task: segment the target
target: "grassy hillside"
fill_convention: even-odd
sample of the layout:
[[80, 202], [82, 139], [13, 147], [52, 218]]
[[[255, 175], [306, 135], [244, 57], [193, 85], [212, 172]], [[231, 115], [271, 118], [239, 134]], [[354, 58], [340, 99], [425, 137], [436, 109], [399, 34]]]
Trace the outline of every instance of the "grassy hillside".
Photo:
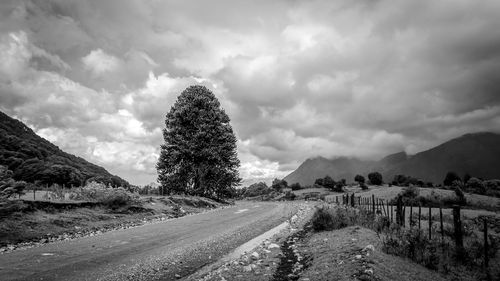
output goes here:
[[14, 179], [29, 182], [37, 182], [41, 184], [61, 184], [79, 186], [83, 184], [87, 181], [95, 181], [116, 186], [129, 186], [128, 182], [121, 178], [111, 174], [102, 167], [98, 166], [87, 161], [82, 158], [69, 154], [61, 150], [56, 146], [43, 138], [35, 134], [31, 129], [21, 122], [8, 116], [0, 111], [0, 164], [7, 167], [14, 172]]

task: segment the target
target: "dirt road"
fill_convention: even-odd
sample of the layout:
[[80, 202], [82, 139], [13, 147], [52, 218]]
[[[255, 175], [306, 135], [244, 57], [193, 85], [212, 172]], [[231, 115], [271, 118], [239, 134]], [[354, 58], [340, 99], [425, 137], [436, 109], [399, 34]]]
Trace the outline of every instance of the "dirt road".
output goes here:
[[38, 247], [0, 255], [0, 280], [174, 280], [187, 276], [203, 266], [211, 263], [245, 242], [288, 219], [296, 210], [296, 204], [289, 203], [238, 202], [235, 206], [210, 212], [124, 230], [114, 231], [95, 236], [48, 244]]

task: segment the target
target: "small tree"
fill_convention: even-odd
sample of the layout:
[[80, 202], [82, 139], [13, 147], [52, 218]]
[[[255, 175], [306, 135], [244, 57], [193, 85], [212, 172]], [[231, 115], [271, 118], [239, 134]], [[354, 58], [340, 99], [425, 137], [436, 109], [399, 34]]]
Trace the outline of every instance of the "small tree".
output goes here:
[[359, 184], [364, 183], [365, 183], [365, 178], [361, 175], [357, 174], [359, 175], [357, 175], [354, 177], [354, 181], [358, 182]]
[[4, 198], [5, 199], [10, 197], [14, 195], [20, 196], [24, 194], [24, 190], [27, 184], [26, 182], [22, 181], [16, 181], [12, 178], [13, 174], [13, 172], [9, 170], [5, 167], [0, 165], [0, 198]]
[[444, 180], [443, 182], [444, 186], [452, 186], [454, 181], [461, 181], [461, 179], [455, 172], [451, 171], [449, 171], [446, 175]]
[[285, 180], [275, 179], [274, 179], [271, 187], [275, 190], [279, 192], [281, 192], [283, 189], [288, 187], [288, 185], [286, 181]]
[[314, 184], [317, 185], [324, 186], [323, 179], [324, 178], [319, 178], [315, 180]]
[[301, 185], [299, 183], [295, 183], [291, 185], [290, 188], [294, 191], [302, 189]]
[[378, 172], [373, 172], [368, 174], [368, 178], [371, 184], [376, 185], [381, 185], [383, 181], [382, 180], [382, 175]]
[[328, 189], [333, 190], [335, 189], [336, 182], [328, 175], [323, 178], [323, 186]]

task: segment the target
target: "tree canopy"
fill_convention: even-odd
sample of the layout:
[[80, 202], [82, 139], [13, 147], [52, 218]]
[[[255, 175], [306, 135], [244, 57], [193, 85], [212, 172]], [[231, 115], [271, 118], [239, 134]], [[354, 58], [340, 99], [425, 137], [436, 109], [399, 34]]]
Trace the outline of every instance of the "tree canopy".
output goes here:
[[237, 157], [236, 138], [231, 127], [229, 118], [212, 92], [203, 86], [190, 86], [182, 92], [175, 103], [167, 114], [165, 122], [166, 127], [163, 132], [164, 143], [161, 147], [160, 157], [157, 166], [159, 176], [158, 180], [167, 194], [180, 193], [220, 199], [235, 196], [235, 188], [240, 182], [238, 168], [240, 163]]

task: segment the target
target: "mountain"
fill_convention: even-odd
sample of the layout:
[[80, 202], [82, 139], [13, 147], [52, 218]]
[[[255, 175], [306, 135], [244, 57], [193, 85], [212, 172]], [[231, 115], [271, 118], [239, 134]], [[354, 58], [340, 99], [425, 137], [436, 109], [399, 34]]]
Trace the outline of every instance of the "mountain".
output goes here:
[[285, 177], [284, 179], [289, 184], [298, 183], [302, 185], [312, 185], [317, 178], [322, 178], [327, 175], [330, 176], [336, 180], [345, 179], [350, 183], [356, 174], [366, 174], [374, 164], [374, 162], [364, 161], [354, 158], [348, 158], [342, 157], [331, 160], [323, 157], [316, 157], [318, 158], [308, 159], [303, 163], [293, 172]]
[[409, 156], [405, 152], [401, 152], [389, 155], [378, 161], [364, 161], [353, 158], [346, 158], [328, 159], [319, 157], [307, 160], [294, 171], [284, 178], [289, 184], [297, 182], [303, 185], [312, 185], [316, 179], [328, 175], [337, 180], [344, 178], [351, 183], [355, 175], [360, 174], [366, 177], [369, 172], [376, 171], [380, 172], [386, 182], [391, 181], [395, 175], [401, 174], [414, 177], [427, 182], [442, 183], [447, 171], [453, 171], [462, 176], [467, 173], [474, 177], [478, 177], [486, 179], [500, 178], [500, 134], [486, 132], [482, 133], [468, 134], [451, 140], [431, 149]]
[[123, 179], [110, 173], [102, 167], [98, 166], [87, 161], [82, 158], [67, 153], [61, 150], [56, 146], [45, 139], [37, 135], [28, 127], [20, 121], [12, 118], [0, 111], [0, 165], [5, 166], [14, 173], [14, 179], [29, 182], [38, 182], [41, 184], [51, 184], [55, 183], [68, 186], [79, 186], [83, 184], [87, 181], [95, 181], [116, 186], [129, 186], [129, 183]]
[[388, 176], [399, 174], [409, 175], [426, 181], [430, 181], [434, 183], [442, 183], [445, 176], [448, 171], [455, 171], [460, 177], [467, 173], [472, 176], [487, 179], [500, 179], [500, 134], [484, 132], [483, 133], [467, 134], [451, 140], [429, 150], [418, 153], [390, 169], [385, 172]]

